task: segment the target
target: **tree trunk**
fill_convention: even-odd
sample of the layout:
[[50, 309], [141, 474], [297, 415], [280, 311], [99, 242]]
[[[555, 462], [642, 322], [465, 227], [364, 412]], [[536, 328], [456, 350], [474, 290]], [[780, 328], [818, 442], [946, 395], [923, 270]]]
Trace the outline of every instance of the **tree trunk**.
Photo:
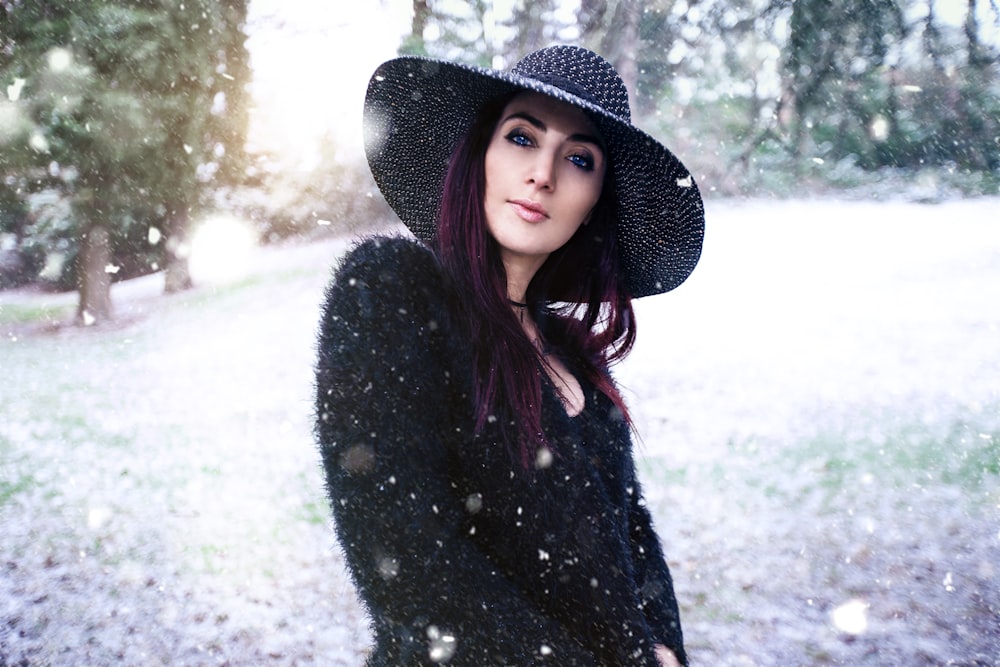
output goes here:
[[427, 0], [413, 0], [412, 5], [412, 12], [410, 33], [405, 39], [399, 51], [401, 55], [418, 55], [423, 56], [427, 55], [427, 50], [423, 35], [431, 17], [431, 10]]
[[109, 270], [112, 260], [109, 229], [103, 222], [90, 220], [81, 238], [76, 270], [79, 295], [78, 307], [75, 321], [77, 325], [88, 326], [101, 323], [111, 319], [113, 314], [110, 293], [112, 274]]
[[517, 33], [508, 48], [506, 54], [512, 61], [516, 61], [528, 54], [547, 45], [551, 41], [548, 36], [547, 28], [551, 29], [549, 22], [549, 17], [554, 8], [552, 0], [541, 0], [536, 2], [520, 4], [515, 8], [512, 19], [512, 25]]
[[594, 50], [599, 50], [601, 38], [604, 31], [604, 20], [608, 7], [607, 0], [581, 0], [577, 15], [583, 45]]
[[413, 0], [413, 15], [411, 23], [411, 35], [416, 39], [422, 40], [424, 31], [428, 22], [430, 11], [427, 0]]
[[979, 39], [979, 29], [976, 14], [977, 4], [977, 0], [968, 0], [967, 7], [966, 19], [964, 23], [964, 31], [967, 42], [967, 63], [969, 67], [976, 69], [989, 62], [989, 58], [984, 57]]
[[189, 268], [190, 245], [189, 238], [189, 213], [187, 207], [179, 207], [170, 213], [168, 221], [168, 230], [165, 251], [165, 293], [173, 293], [193, 288], [193, 283]]
[[639, 21], [643, 10], [638, 0], [619, 0], [611, 26], [606, 32], [602, 41], [602, 51], [618, 72], [626, 86], [632, 101], [637, 100], [638, 78], [637, 57], [641, 48], [639, 37]]

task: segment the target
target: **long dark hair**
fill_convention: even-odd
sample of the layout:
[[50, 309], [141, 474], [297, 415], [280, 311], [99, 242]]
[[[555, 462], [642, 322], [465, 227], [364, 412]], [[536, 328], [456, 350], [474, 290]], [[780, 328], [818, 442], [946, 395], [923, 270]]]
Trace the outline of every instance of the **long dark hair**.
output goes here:
[[[458, 321], [473, 346], [474, 402], [477, 434], [490, 422], [498, 422], [504, 441], [526, 468], [535, 461], [540, 447], [551, 448], [541, 425], [541, 353], [524, 332], [508, 300], [507, 280], [498, 245], [488, 231], [483, 204], [485, 189], [485, 153], [510, 94], [486, 103], [454, 152], [445, 179], [436, 243], [437, 253], [456, 294]], [[600, 197], [589, 219], [564, 246], [550, 255], [528, 286], [526, 297], [546, 340], [567, 363], [613, 402], [624, 421], [631, 423], [622, 397], [606, 371], [607, 365], [626, 356], [635, 341], [635, 320], [630, 298], [620, 273], [620, 261], [615, 230], [617, 203], [613, 175], [609, 164]]]

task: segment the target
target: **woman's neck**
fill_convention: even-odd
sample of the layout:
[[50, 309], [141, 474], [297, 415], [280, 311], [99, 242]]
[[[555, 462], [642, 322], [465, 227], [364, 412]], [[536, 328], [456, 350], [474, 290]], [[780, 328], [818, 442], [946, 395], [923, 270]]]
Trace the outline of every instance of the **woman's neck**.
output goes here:
[[506, 274], [508, 299], [513, 302], [525, 303], [528, 286], [547, 257], [520, 255], [514, 255], [510, 253], [502, 252], [502, 259]]

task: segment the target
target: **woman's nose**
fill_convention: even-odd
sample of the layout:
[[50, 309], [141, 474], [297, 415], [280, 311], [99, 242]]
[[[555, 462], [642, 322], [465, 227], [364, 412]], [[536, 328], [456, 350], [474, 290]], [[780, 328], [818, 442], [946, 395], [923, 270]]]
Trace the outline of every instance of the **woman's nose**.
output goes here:
[[540, 152], [532, 163], [528, 181], [540, 189], [554, 190], [556, 183], [556, 171], [553, 156], [547, 155]]

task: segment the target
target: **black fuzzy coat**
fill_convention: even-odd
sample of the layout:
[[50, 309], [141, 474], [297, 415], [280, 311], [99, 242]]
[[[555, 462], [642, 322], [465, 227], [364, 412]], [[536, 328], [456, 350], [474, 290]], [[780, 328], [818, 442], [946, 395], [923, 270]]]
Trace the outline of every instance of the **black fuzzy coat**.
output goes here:
[[580, 666], [657, 665], [652, 645], [663, 642], [686, 663], [672, 582], [636, 480], [629, 429], [608, 399], [585, 382], [586, 406], [580, 416], [569, 418], [550, 384], [544, 383], [543, 426], [556, 454], [528, 472], [515, 462], [493, 427], [475, 435], [471, 387], [471, 352], [453, 328], [443, 278], [433, 253], [412, 240], [374, 237], [347, 254], [328, 289], [321, 321], [316, 375], [317, 431], [337, 533], [354, 581], [372, 619], [375, 644], [368, 665], [539, 665]]

